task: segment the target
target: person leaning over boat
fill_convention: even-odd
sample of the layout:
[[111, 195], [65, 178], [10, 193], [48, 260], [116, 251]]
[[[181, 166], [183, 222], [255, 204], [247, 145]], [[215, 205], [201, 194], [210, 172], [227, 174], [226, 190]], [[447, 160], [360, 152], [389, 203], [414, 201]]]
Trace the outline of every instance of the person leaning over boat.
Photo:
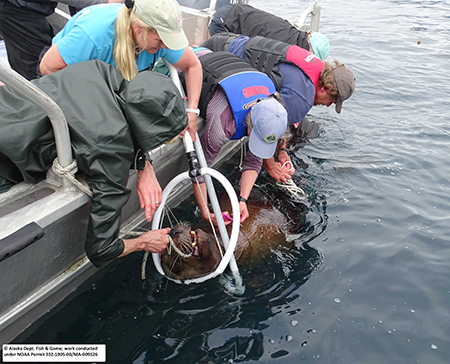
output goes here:
[[[197, 128], [197, 110], [202, 80], [202, 68], [197, 58], [188, 46], [188, 41], [182, 27], [182, 20], [180, 7], [175, 0], [126, 0], [125, 5], [113, 4], [105, 4], [88, 7], [77, 13], [55, 37], [52, 45], [41, 59], [40, 69], [43, 74], [48, 74], [59, 71], [68, 65], [92, 59], [98, 59], [117, 67], [126, 79], [130, 80], [140, 72], [146, 69], [151, 69], [160, 56], [186, 73], [188, 103], [187, 107], [189, 121], [188, 130], [194, 141]], [[138, 181], [138, 191], [141, 207], [145, 208], [148, 216], [148, 210], [155, 208], [157, 202], [161, 201], [161, 189], [153, 173], [149, 175], [147, 171], [153, 171], [150, 165], [142, 174]], [[180, 135], [183, 136], [186, 131], [182, 131]]]
[[[4, 39], [7, 52], [8, 62], [13, 70], [19, 73], [28, 80], [34, 79], [38, 77], [38, 62], [39, 56], [43, 48], [50, 45], [53, 37], [56, 33], [54, 25], [49, 22], [47, 17], [55, 12], [57, 2], [46, 0], [39, 1], [21, 0], [0, 0], [0, 32]], [[80, 9], [91, 5], [110, 2], [118, 2], [123, 3], [123, 0], [64, 0], [60, 2], [75, 8]]]
[[[284, 146], [289, 133], [287, 133], [287, 114], [279, 99], [272, 81], [265, 74], [256, 71], [246, 63], [234, 55], [226, 52], [212, 52], [206, 49], [197, 49], [196, 53], [202, 63], [204, 79], [200, 103], [200, 112], [205, 120], [205, 127], [200, 139], [207, 164], [211, 165], [222, 147], [230, 140], [237, 140], [249, 134], [249, 150], [243, 162], [239, 199], [240, 221], [243, 222], [249, 215], [247, 207], [247, 201], [252, 188], [261, 168], [263, 158], [272, 158], [278, 146]], [[203, 218], [207, 220], [211, 217], [212, 221], [216, 224], [215, 216], [202, 201], [207, 201], [207, 190], [202, 178], [199, 178], [200, 186], [193, 180], [194, 192]]]
[[62, 30], [54, 37], [52, 46], [45, 52], [40, 63], [40, 70], [43, 75], [58, 71], [71, 64], [93, 59], [98, 59], [117, 67], [126, 79], [130, 80], [139, 72], [146, 69], [152, 69], [157, 60], [161, 57], [185, 72], [187, 83], [188, 110], [189, 124], [188, 129], [194, 141], [197, 128], [196, 111], [201, 90], [202, 70], [197, 58], [189, 47], [187, 38], [182, 28], [182, 17], [180, 7], [175, 0], [126, 0], [125, 5], [113, 4], [96, 5], [84, 9], [71, 18]]
[[321, 33], [303, 29], [308, 27], [304, 26], [300, 29], [286, 20], [264, 11], [255, 8], [246, 4], [235, 4], [222, 7], [215, 12], [211, 20], [209, 27], [209, 32], [211, 36], [224, 32], [249, 36], [260, 36], [281, 41], [289, 44], [298, 46], [314, 53], [320, 60], [324, 61], [328, 57], [330, 48], [328, 38]]
[[[169, 78], [156, 72], [142, 72], [130, 81], [125, 80], [120, 72], [114, 67], [101, 61], [95, 60], [71, 65], [61, 71], [32, 81], [40, 89], [56, 102], [66, 117], [70, 135], [72, 153], [77, 163], [78, 170], [85, 175], [86, 181], [93, 194], [90, 204], [90, 211], [85, 246], [87, 257], [99, 268], [114, 259], [137, 251], [160, 252], [167, 246], [169, 229], [153, 230], [137, 238], [123, 240], [118, 238], [122, 208], [128, 200], [130, 192], [126, 187], [130, 169], [134, 166], [136, 151], [149, 151], [176, 136], [187, 126], [188, 122], [183, 101], [178, 90]], [[57, 155], [54, 136], [50, 120], [42, 110], [7, 86], [0, 86], [0, 186], [5, 185], [1, 180], [14, 184], [19, 182], [36, 183], [44, 179]], [[141, 157], [136, 168], [147, 170], [151, 167], [150, 162]], [[147, 218], [151, 218], [156, 209], [150, 207], [146, 212]], [[140, 170], [139, 179], [144, 178]]]
[[[353, 94], [355, 87], [355, 79], [353, 73], [346, 66], [335, 60], [333, 65], [327, 62], [323, 62], [312, 53], [295, 45], [290, 45], [286, 43], [258, 36], [253, 37], [243, 36], [233, 37], [229, 43], [219, 35], [210, 38], [201, 45], [215, 51], [225, 50], [236, 55], [258, 70], [267, 74], [274, 83], [281, 96], [288, 115], [289, 125], [298, 126], [312, 107], [318, 105], [330, 106], [336, 104], [335, 109], [337, 113], [341, 112], [343, 102]], [[281, 168], [281, 164], [276, 162], [272, 159], [264, 161], [264, 165], [271, 176], [282, 175], [280, 181], [284, 182], [290, 177], [287, 171]]]

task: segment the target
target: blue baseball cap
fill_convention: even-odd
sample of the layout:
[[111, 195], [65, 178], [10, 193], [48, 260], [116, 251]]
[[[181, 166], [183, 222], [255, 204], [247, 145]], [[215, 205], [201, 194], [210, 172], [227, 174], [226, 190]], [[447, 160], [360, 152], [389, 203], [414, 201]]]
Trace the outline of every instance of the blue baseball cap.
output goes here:
[[330, 47], [328, 38], [324, 35], [320, 33], [316, 32], [312, 32], [310, 36], [309, 41], [310, 43], [314, 53], [320, 60], [325, 61], [329, 54]]
[[274, 155], [277, 145], [278, 139], [283, 136], [287, 128], [287, 113], [285, 109], [278, 101], [273, 98], [267, 98], [257, 103], [251, 110], [251, 116], [253, 127], [249, 139], [249, 150], [255, 155], [260, 158], [266, 159], [270, 158]]

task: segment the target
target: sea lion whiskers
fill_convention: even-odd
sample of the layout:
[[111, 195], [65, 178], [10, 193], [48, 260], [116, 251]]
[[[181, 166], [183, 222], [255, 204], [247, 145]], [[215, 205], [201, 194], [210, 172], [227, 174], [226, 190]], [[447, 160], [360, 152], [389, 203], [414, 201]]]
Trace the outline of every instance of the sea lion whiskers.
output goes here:
[[[185, 225], [180, 226], [188, 230], [189, 230], [189, 234], [183, 235], [185, 231], [181, 229], [174, 228], [170, 231], [169, 236], [169, 246], [167, 251], [170, 256], [173, 249], [178, 256], [185, 259], [190, 257], [194, 254], [197, 241], [197, 234]], [[173, 240], [179, 233], [180, 235], [177, 240], [178, 242], [178, 246]]]
[[[161, 259], [162, 266], [167, 276], [183, 281], [187, 278], [192, 278], [201, 277], [208, 274], [216, 269], [221, 260], [221, 250], [220, 253], [212, 237], [201, 229], [192, 230], [187, 224], [178, 224], [171, 232], [173, 243], [169, 244], [173, 250], [170, 252], [169, 248], [162, 254]], [[186, 254], [188, 252], [191, 254]]]
[[179, 248], [181, 251], [182, 249], [185, 254], [193, 254], [195, 245], [196, 245], [196, 237], [195, 232], [191, 231], [190, 230], [188, 237], [185, 238], [187, 239], [178, 239], [179, 243], [180, 243]]

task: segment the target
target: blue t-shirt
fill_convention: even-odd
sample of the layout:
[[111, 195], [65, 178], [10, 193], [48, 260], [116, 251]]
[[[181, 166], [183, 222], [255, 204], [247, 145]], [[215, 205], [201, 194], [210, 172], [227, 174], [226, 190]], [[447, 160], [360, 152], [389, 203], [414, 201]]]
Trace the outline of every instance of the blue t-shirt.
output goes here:
[[[115, 66], [117, 66], [113, 58], [113, 50], [115, 39], [115, 32], [114, 23], [123, 4], [100, 4], [85, 8], [72, 17], [65, 26], [52, 40], [52, 44], [57, 43], [58, 51], [67, 65], [84, 61], [98, 59]], [[184, 49], [178, 50], [165, 49], [161, 48], [154, 55], [142, 50], [136, 62], [139, 71], [153, 66], [160, 57], [165, 59], [170, 63], [176, 63], [183, 55]]]
[[[282, 77], [282, 85], [279, 91], [284, 105], [288, 114], [288, 121], [289, 125], [300, 122], [314, 105], [315, 93], [315, 88], [313, 83], [305, 73], [294, 65], [280, 62], [278, 67]], [[244, 59], [244, 47], [249, 38], [248, 36], [240, 36], [230, 42], [227, 51], [236, 55], [242, 59]]]

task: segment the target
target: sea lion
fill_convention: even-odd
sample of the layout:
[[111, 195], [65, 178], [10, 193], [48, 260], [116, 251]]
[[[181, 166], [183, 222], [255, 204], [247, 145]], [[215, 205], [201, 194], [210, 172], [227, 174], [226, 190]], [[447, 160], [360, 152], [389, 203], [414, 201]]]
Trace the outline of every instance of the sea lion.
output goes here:
[[[211, 229], [206, 222], [202, 222], [194, 232], [189, 225], [185, 223], [178, 224], [170, 232], [175, 248], [170, 245], [161, 256], [161, 266], [168, 277], [182, 281], [206, 276], [217, 268], [222, 258], [219, 248], [223, 251], [223, 244], [218, 245]], [[250, 216], [241, 225], [239, 236], [234, 255], [239, 264], [250, 257], [259, 256], [262, 250], [269, 250], [270, 246], [286, 239], [288, 221], [281, 212], [261, 199], [250, 203], [248, 207]], [[216, 235], [220, 238], [218, 231]], [[230, 225], [228, 225], [229, 230], [230, 234]]]

